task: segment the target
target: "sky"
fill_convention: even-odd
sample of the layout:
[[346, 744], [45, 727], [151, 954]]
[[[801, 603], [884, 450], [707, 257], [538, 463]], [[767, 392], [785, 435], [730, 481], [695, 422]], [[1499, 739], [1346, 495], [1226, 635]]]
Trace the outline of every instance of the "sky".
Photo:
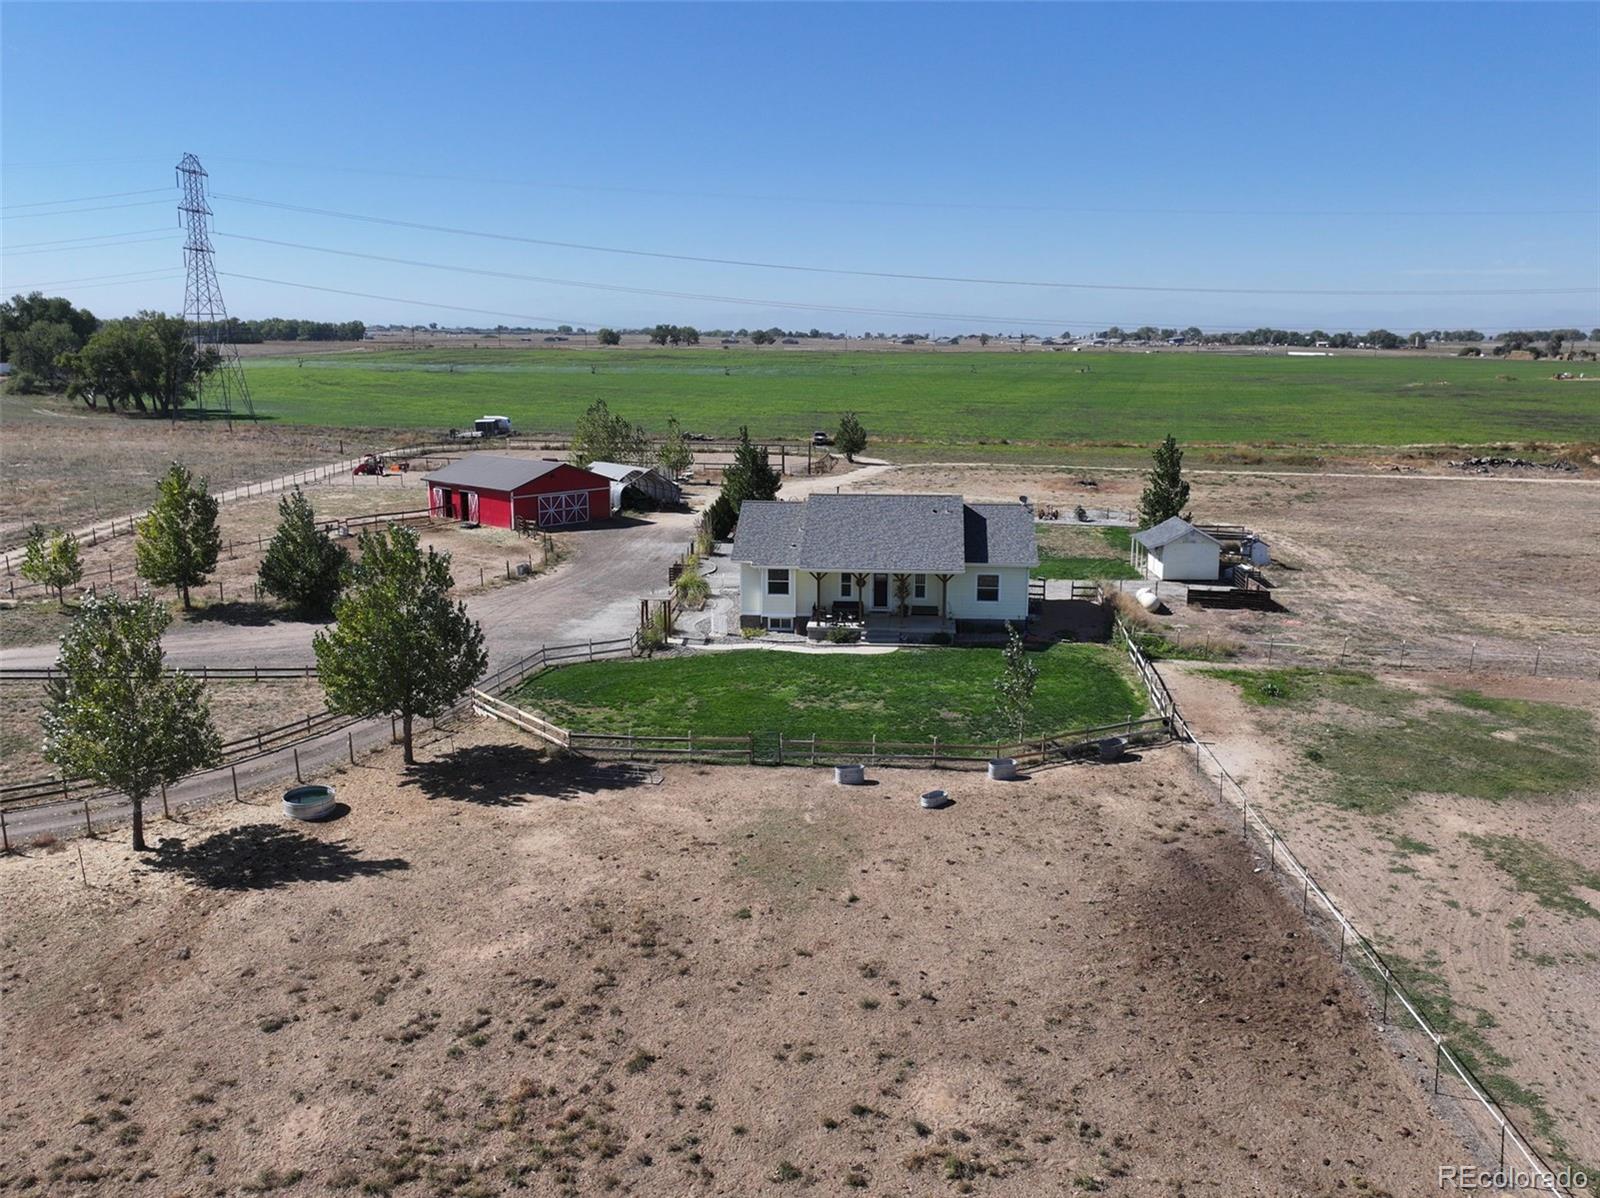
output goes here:
[[1036, 5], [28, 4], [0, 5], [0, 244], [4, 294], [37, 285], [108, 316], [183, 306], [174, 164], [193, 151], [210, 172], [217, 265], [231, 314], [408, 323], [812, 328], [850, 331], [1079, 333], [1109, 327], [1478, 328], [1600, 326], [1600, 4]]

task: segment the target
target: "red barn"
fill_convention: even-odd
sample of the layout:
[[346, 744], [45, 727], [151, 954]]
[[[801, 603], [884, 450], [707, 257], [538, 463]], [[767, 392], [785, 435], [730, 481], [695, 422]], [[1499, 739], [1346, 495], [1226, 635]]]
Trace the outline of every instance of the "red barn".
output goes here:
[[486, 526], [514, 528], [520, 518], [544, 528], [571, 526], [610, 516], [610, 479], [569, 464], [547, 460], [475, 453], [424, 477], [429, 487], [429, 509], [435, 517], [476, 522]]

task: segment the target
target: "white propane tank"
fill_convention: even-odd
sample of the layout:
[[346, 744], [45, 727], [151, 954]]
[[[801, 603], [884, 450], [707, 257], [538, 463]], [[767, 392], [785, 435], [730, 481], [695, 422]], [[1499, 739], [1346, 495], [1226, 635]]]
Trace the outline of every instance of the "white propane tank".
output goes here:
[[1160, 605], [1161, 601], [1155, 589], [1146, 587], [1138, 590], [1135, 596], [1141, 607], [1148, 611], [1155, 611]]

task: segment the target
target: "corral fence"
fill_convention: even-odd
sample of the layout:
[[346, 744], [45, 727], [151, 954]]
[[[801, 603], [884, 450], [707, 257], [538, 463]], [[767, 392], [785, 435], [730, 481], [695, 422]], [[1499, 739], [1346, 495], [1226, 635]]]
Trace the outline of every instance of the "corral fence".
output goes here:
[[1271, 638], [1235, 638], [1222, 634], [1167, 632], [1161, 634], [1181, 652], [1197, 652], [1199, 656], [1227, 655], [1242, 660], [1278, 665], [1308, 665], [1331, 669], [1428, 670], [1600, 680], [1600, 657], [1567, 647], [1538, 645], [1522, 651], [1485, 648], [1478, 643], [1417, 645], [1409, 642], [1365, 643], [1348, 636], [1338, 643], [1317, 644]]
[[[165, 667], [163, 672], [170, 674], [185, 674], [202, 679], [263, 681], [268, 680], [314, 678], [318, 676], [318, 669], [315, 665], [293, 666], [243, 666], [239, 667], [200, 665], [181, 667]], [[0, 667], [0, 681], [48, 681], [64, 676], [66, 672], [54, 666], [38, 667], [5, 667]]]
[[[170, 816], [165, 792], [200, 783], [215, 787], [206, 798], [225, 796], [240, 797], [239, 767], [249, 764], [287, 775], [291, 769], [297, 782], [302, 778], [302, 751], [311, 751], [324, 762], [345, 758], [354, 764], [357, 754], [357, 726], [367, 722], [367, 717], [351, 717], [324, 710], [298, 720], [224, 742], [219, 764], [194, 772], [162, 789], [162, 814]], [[0, 849], [10, 852], [16, 818], [52, 808], [81, 812], [83, 830], [89, 834], [126, 815], [127, 797], [95, 781], [55, 775], [0, 787]], [[547, 647], [484, 678], [477, 689], [452, 710], [429, 722], [435, 728], [476, 705], [478, 700], [551, 666], [637, 653], [637, 636]], [[205, 679], [261, 680], [318, 677], [316, 666], [254, 667], [197, 666], [173, 670]], [[47, 681], [62, 674], [53, 667], [25, 668], [0, 668], [0, 681]], [[388, 735], [392, 744], [399, 735], [393, 720]]]
[[[1337, 930], [1338, 955], [1369, 988], [1371, 1000], [1396, 1035], [1413, 1041], [1412, 1050], [1425, 1067], [1431, 1065], [1431, 1078], [1423, 1078], [1437, 1100], [1460, 1099], [1459, 1111], [1497, 1152], [1499, 1168], [1525, 1169], [1541, 1191], [1569, 1198], [1554, 1171], [1468, 1063], [1451, 1046], [1425, 1013], [1424, 1004], [1401, 982], [1394, 967], [1318, 883], [1281, 834], [1262, 814], [1210, 747], [1196, 737], [1173, 702], [1156, 666], [1147, 660], [1119, 618], [1116, 628], [1151, 689], [1153, 703], [1162, 695], [1174, 735], [1193, 746], [1191, 765], [1208, 786], [1214, 786], [1218, 799], [1238, 811], [1241, 840], [1267, 855], [1269, 872], [1279, 876], [1288, 892], [1299, 890], [1303, 913], [1310, 922], [1324, 917], [1329, 922], [1322, 928], [1331, 948]], [[1398, 1018], [1390, 1025], [1391, 1012]]]
[[[196, 779], [214, 778], [230, 782], [234, 799], [239, 798], [238, 766], [276, 756], [293, 760], [297, 782], [300, 778], [299, 748], [360, 723], [363, 717], [350, 717], [324, 709], [300, 719], [222, 743], [219, 762], [171, 784], [172, 789]], [[58, 776], [0, 787], [0, 850], [11, 852], [11, 824], [22, 814], [52, 807], [81, 809], [85, 833], [94, 836], [97, 813], [103, 824], [119, 817], [127, 796], [96, 781]], [[166, 786], [160, 791], [163, 814], [170, 818]], [[355, 753], [353, 734], [348, 739], [348, 751], [353, 761]]]

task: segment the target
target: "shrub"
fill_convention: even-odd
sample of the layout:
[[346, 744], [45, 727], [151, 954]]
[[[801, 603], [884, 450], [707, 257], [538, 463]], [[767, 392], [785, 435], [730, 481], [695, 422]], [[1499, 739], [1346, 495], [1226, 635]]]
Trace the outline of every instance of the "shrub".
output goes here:
[[858, 642], [861, 638], [860, 629], [837, 627], [829, 630], [826, 635], [828, 641], [838, 644], [853, 643]]
[[749, 640], [756, 639], [765, 636], [766, 630], [758, 626], [744, 626], [740, 628], [740, 633], [743, 638]]
[[711, 596], [711, 585], [700, 572], [697, 560], [691, 559], [686, 565], [674, 584], [674, 592], [678, 600], [683, 604], [697, 608], [703, 607]]

